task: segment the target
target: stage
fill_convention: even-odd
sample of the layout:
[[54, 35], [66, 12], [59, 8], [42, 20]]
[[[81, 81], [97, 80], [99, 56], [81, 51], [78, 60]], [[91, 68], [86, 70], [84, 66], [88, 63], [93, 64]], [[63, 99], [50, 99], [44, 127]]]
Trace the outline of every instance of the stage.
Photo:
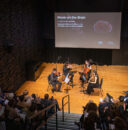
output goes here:
[[[102, 87], [103, 91], [103, 96], [99, 95], [99, 91], [96, 89], [92, 95], [83, 94], [83, 92], [81, 92], [82, 88], [80, 88], [80, 83], [79, 78], [80, 76], [78, 72], [81, 72], [82, 70], [82, 66], [84, 65], [80, 65], [72, 64], [74, 72], [75, 71], [77, 71], [74, 76], [74, 88], [70, 87], [71, 91], [70, 89], [68, 93], [70, 96], [71, 112], [76, 113], [82, 113], [83, 109], [82, 106], [84, 106], [89, 100], [93, 100], [94, 102], [98, 104], [100, 98], [104, 98], [106, 95], [107, 92], [115, 98], [117, 98], [121, 95], [124, 95], [123, 91], [127, 91], [128, 89], [128, 66], [115, 66], [113, 65], [109, 66], [105, 66], [107, 65], [102, 66], [96, 65], [98, 66], [93, 65], [92, 68], [93, 69], [97, 69], [98, 74], [100, 79], [103, 78], [103, 83]], [[61, 109], [62, 96], [63, 97], [68, 94], [63, 90], [67, 87], [67, 85], [63, 83], [62, 86], [62, 92], [58, 92], [52, 93], [51, 90], [47, 91], [48, 86], [48, 82], [47, 78], [48, 76], [52, 71], [52, 69], [57, 67], [58, 72], [62, 73], [63, 64], [46, 63], [42, 63], [41, 68], [43, 68], [43, 70], [39, 78], [35, 81], [26, 81], [17, 91], [17, 95], [21, 95], [24, 90], [28, 90], [30, 95], [34, 93], [39, 96], [42, 97], [47, 93], [51, 96], [49, 97], [54, 96], [58, 101]], [[60, 76], [60, 81], [62, 80]], [[88, 85], [85, 85], [85, 89], [86, 87]]]

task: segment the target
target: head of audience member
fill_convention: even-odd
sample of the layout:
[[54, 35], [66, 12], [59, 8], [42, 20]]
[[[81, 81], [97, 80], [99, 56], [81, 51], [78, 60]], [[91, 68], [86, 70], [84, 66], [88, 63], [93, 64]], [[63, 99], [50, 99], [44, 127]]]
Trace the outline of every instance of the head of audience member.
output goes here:
[[104, 102], [111, 103], [109, 102], [113, 102], [113, 97], [108, 93], [106, 93], [106, 95], [104, 99]]
[[22, 102], [24, 101], [24, 95], [20, 95], [22, 96], [19, 96], [19, 101]]
[[93, 103], [93, 100], [89, 100], [89, 102], [84, 106], [83, 107], [83, 111], [84, 113], [87, 109], [88, 104]]
[[101, 98], [99, 99], [100, 103], [104, 103], [104, 100]]
[[37, 95], [33, 94], [30, 96], [35, 100], [36, 100], [36, 96]]
[[49, 98], [49, 94], [45, 94], [44, 97], [44, 99], [48, 100]]
[[126, 130], [128, 129], [128, 127], [125, 121], [123, 121], [125, 120], [119, 117], [115, 117], [114, 121], [115, 129], [116, 130], [123, 130], [121, 129]]
[[54, 97], [52, 95], [50, 99], [52, 101], [54, 101]]
[[28, 95], [28, 90], [24, 90], [23, 95], [26, 96]]
[[10, 99], [10, 100], [14, 98], [14, 93], [8, 93], [8, 99]]
[[92, 111], [97, 113], [98, 108], [96, 104], [91, 102], [90, 104], [89, 102], [86, 108], [87, 113], [88, 112]]
[[120, 102], [124, 102], [124, 96], [120, 96], [119, 99]]
[[91, 111], [90, 112], [86, 118], [85, 117], [84, 125], [84, 129], [87, 130], [94, 130], [97, 126], [97, 124], [99, 121], [98, 115], [95, 113], [97, 112]]
[[119, 104], [113, 103], [111, 103], [109, 110], [112, 116], [113, 119], [115, 116], [121, 116], [122, 114], [118, 105]]
[[15, 100], [11, 99], [13, 100], [9, 100], [8, 105], [9, 106], [12, 108], [15, 108], [17, 103], [16, 104]]

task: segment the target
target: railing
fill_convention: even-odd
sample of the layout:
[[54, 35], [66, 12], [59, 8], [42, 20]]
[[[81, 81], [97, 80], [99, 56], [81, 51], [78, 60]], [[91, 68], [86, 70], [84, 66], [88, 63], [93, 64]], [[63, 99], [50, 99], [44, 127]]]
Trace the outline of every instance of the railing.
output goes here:
[[[62, 100], [62, 119], [64, 123], [64, 107], [67, 103], [68, 105], [68, 112], [70, 115], [70, 97], [71, 96], [67, 95], [63, 97]], [[65, 104], [64, 102], [64, 99], [67, 98], [68, 98], [68, 100]]]
[[[35, 129], [38, 130], [45, 125], [45, 130], [47, 130], [47, 122], [50, 118], [51, 120], [51, 116], [52, 118], [55, 114], [56, 116], [56, 130], [58, 130], [58, 126], [57, 115], [57, 103], [56, 103], [54, 104], [53, 104], [45, 108], [39, 112], [30, 117], [29, 120], [31, 123], [32, 119], [33, 119], [37, 117], [37, 116], [41, 116], [41, 114], [43, 118], [44, 116], [44, 119], [40, 125]], [[55, 111], [56, 109], [55, 113], [50, 116], [47, 115], [51, 113], [48, 113], [49, 109], [53, 108], [54, 106], [56, 108]]]

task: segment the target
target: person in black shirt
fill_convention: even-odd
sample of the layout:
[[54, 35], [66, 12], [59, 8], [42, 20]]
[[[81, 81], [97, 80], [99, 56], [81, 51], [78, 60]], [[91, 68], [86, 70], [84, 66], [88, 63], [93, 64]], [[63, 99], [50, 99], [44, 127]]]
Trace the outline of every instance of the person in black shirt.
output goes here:
[[90, 93], [94, 91], [93, 88], [98, 88], [99, 86], [99, 77], [97, 73], [94, 72], [96, 71], [93, 71], [90, 78], [88, 82], [89, 82], [88, 86], [87, 87], [87, 91], [86, 89], [85, 94], [92, 94]]
[[[56, 91], [56, 88], [59, 93], [61, 88], [62, 83], [59, 81], [58, 80], [58, 76], [56, 68], [55, 67], [50, 75], [50, 80], [49, 78], [50, 82], [49, 80], [50, 83], [53, 87], [52, 92]], [[58, 85], [58, 90], [56, 86], [56, 85]]]
[[72, 71], [72, 66], [67, 63], [69, 62], [66, 62], [63, 67], [63, 73], [65, 76], [65, 78], [70, 71], [71, 69]]
[[71, 83], [71, 84], [73, 88], [73, 79], [74, 75], [72, 71], [71, 73], [72, 67], [67, 61], [63, 66], [63, 74], [65, 75], [65, 79], [68, 78], [70, 78], [69, 83]]

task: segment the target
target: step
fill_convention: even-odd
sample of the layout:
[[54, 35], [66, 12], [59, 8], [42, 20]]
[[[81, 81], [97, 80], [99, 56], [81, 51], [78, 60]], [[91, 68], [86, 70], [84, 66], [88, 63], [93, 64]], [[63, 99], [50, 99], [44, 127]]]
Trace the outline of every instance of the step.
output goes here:
[[[66, 117], [65, 116], [64, 121], [68, 120], [66, 121], [73, 121], [81, 119], [79, 118], [81, 117], [77, 118], [74, 118]], [[57, 119], [60, 121], [64, 120], [61, 118], [63, 117], [58, 117]], [[56, 120], [56, 118], [55, 116], [54, 118], [52, 118], [48, 121], [52, 120], [50, 121]]]
[[[64, 122], [61, 120], [57, 120], [59, 121], [57, 122], [63, 124], [63, 123], [67, 124], [65, 123], [70, 124], [74, 124], [75, 121], [80, 121], [78, 120], [72, 120], [74, 121], [70, 120], [65, 120]], [[46, 123], [56, 123], [56, 120], [51, 120]]]
[[[73, 129], [78, 126], [75, 125], [72, 125], [68, 124], [70, 125], [62, 124], [58, 124], [58, 128], [71, 129]], [[56, 128], [56, 124], [47, 124], [48, 127]]]
[[[81, 114], [76, 113], [72, 113], [68, 114], [66, 111], [64, 114], [64, 123], [62, 120], [62, 112], [59, 111], [57, 114], [58, 128], [58, 130], [79, 130], [78, 126], [74, 124], [75, 121], [79, 121], [79, 120], [81, 116]], [[53, 116], [49, 121], [48, 119], [47, 126], [47, 130], [56, 130], [56, 116]], [[45, 127], [43, 127], [39, 130], [44, 130]]]
[[[75, 128], [69, 129], [71, 128], [67, 129], [69, 128], [58, 128], [58, 130], [79, 130], [79, 128]], [[49, 127], [48, 125], [47, 130], [56, 130], [56, 126], [55, 128], [51, 127]], [[42, 128], [38, 130], [45, 130], [45, 127]]]

